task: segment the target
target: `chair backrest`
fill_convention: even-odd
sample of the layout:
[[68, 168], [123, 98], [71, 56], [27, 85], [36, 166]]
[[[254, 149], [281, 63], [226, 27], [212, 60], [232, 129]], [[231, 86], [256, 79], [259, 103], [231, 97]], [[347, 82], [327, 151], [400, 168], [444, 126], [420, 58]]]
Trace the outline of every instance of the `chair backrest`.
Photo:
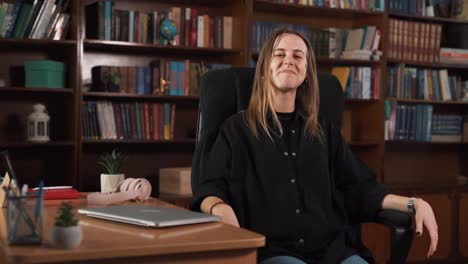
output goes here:
[[[255, 68], [232, 68], [207, 72], [202, 77], [200, 83], [200, 99], [197, 134], [197, 144], [192, 163], [192, 190], [196, 190], [199, 180], [199, 174], [204, 168], [200, 168], [201, 160], [210, 150], [217, 136], [221, 124], [230, 116], [246, 108], [250, 100], [252, 85], [255, 72]], [[403, 263], [410, 249], [412, 238], [411, 217], [405, 213], [397, 211], [391, 212], [392, 219], [385, 215], [391, 213], [382, 211], [377, 220], [390, 226], [394, 224], [391, 228], [392, 232], [390, 263]], [[344, 108], [344, 95], [338, 79], [331, 74], [318, 74], [320, 101], [319, 115], [323, 115], [341, 129], [342, 115]], [[373, 263], [371, 254], [362, 243], [360, 223], [355, 222], [349, 236], [362, 258], [366, 259], [369, 263]], [[191, 208], [198, 211], [198, 208]]]
[[[194, 154], [192, 168], [192, 188], [194, 189], [198, 183], [199, 160], [211, 147], [217, 135], [220, 125], [230, 116], [242, 110], [246, 109], [250, 101], [255, 68], [232, 68], [212, 71], [206, 73], [201, 77], [200, 84], [200, 98], [198, 122], [197, 135], [197, 146]], [[344, 95], [340, 84], [337, 78], [329, 74], [319, 73], [318, 76], [320, 99], [319, 115], [323, 115], [341, 129], [342, 116], [344, 105]]]

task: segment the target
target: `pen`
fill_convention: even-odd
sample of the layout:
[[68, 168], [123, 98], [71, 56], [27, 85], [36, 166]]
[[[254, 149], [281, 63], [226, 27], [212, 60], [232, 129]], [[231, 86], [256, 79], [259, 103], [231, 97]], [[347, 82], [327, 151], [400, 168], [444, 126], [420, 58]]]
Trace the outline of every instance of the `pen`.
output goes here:
[[39, 186], [39, 189], [37, 193], [36, 203], [35, 214], [35, 218], [36, 224], [40, 216], [42, 208], [42, 204], [44, 189], [44, 183], [41, 179]]
[[[73, 187], [71, 186], [53, 186], [49, 187], [43, 187], [43, 190], [47, 190], [62, 189], [70, 189]], [[39, 188], [40, 187], [36, 187], [31, 190], [38, 190]]]
[[13, 192], [15, 196], [20, 196], [21, 194], [17, 185], [16, 180], [17, 179], [12, 179], [10, 184], [11, 188], [11, 189]]

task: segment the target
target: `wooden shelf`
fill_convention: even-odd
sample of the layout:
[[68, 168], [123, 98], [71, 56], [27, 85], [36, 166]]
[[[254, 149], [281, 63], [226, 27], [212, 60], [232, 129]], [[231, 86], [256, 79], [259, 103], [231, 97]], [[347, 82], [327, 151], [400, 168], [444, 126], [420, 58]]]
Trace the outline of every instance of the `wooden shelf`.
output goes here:
[[433, 17], [423, 16], [413, 15], [394, 13], [389, 13], [389, 17], [394, 18], [405, 19], [418, 21], [436, 23], [449, 23], [464, 24], [468, 24], [468, 20], [460, 20], [449, 18]]
[[459, 69], [464, 70], [468, 69], [468, 64], [461, 64], [441, 63], [431, 63], [413, 62], [409, 62], [396, 60], [392, 59], [388, 59], [387, 62], [390, 63], [399, 64], [403, 64], [411, 66], [423, 67], [428, 68], [436, 68], [436, 69], [440, 68], [455, 69]]
[[7, 149], [10, 148], [32, 148], [53, 147], [72, 147], [75, 145], [74, 141], [50, 141], [46, 143], [21, 142], [14, 142], [2, 143], [0, 144], [1, 148]]
[[191, 101], [198, 102], [199, 98], [198, 96], [182, 96], [160, 95], [150, 95], [128, 94], [123, 93], [103, 92], [86, 92], [84, 93], [83, 94], [83, 98], [87, 99], [100, 98], [104, 98], [108, 99], [117, 98], [140, 99], [151, 100], [177, 101]]
[[6, 92], [11, 93], [30, 93], [57, 94], [73, 95], [73, 90], [70, 88], [35, 88], [15, 87], [0, 87], [0, 93]]
[[390, 189], [392, 193], [393, 192], [412, 192], [423, 193], [427, 192], [431, 193], [438, 192], [436, 193], [451, 191], [468, 191], [468, 184], [464, 184], [455, 182], [433, 182], [435, 183], [427, 182], [421, 182], [419, 183], [384, 183], [386, 187]]
[[238, 55], [242, 53], [242, 49], [233, 49], [211, 48], [202, 48], [183, 46], [171, 46], [139, 43], [120, 41], [96, 40], [84, 39], [84, 47], [85, 51], [94, 50], [102, 51], [107, 52], [123, 52], [142, 53], [146, 54], [151, 53], [161, 53], [165, 55], [170, 54], [197, 55]]
[[387, 145], [403, 146], [414, 147], [419, 145], [420, 146], [464, 146], [468, 145], [468, 142], [441, 142], [423, 141], [419, 141], [399, 140], [388, 140], [384, 142]]
[[354, 104], [371, 104], [380, 101], [380, 99], [355, 99], [345, 98], [345, 105]]
[[84, 144], [195, 144], [195, 139], [184, 139], [164, 140], [142, 140], [136, 139], [114, 140], [110, 140], [100, 139], [98, 140], [82, 140], [83, 145]]
[[293, 16], [303, 16], [326, 17], [328, 18], [333, 17], [339, 17], [339, 19], [355, 19], [365, 17], [383, 17], [384, 13], [379, 11], [378, 12], [372, 11], [363, 10], [347, 9], [333, 8], [323, 7], [318, 7], [306, 5], [294, 4], [284, 4], [276, 3], [264, 0], [255, 0], [253, 4], [253, 11], [268, 12], [283, 14]]
[[[317, 65], [320, 66], [320, 64], [327, 65], [348, 65], [355, 66], [353, 65], [364, 66], [378, 66], [382, 65], [382, 61], [372, 61], [368, 60], [350, 59], [332, 58], [324, 57], [320, 57], [316, 58]], [[252, 53], [251, 57], [252, 57], [253, 60], [258, 60], [259, 53]]]
[[[226, 4], [231, 3], [238, 1], [239, 0], [160, 0], [157, 2], [161, 3], [165, 3], [173, 5], [196, 5], [212, 7], [224, 7]], [[148, 0], [132, 0], [132, 2], [136, 3], [141, 2], [148, 2]]]
[[361, 60], [357, 59], [348, 59], [332, 58], [320, 57], [318, 58], [317, 59], [317, 64], [338, 65], [349, 65], [356, 66], [354, 65], [361, 66], [379, 66], [383, 63], [381, 61]]
[[421, 104], [425, 104], [444, 105], [453, 105], [468, 106], [468, 101], [447, 101], [433, 100], [413, 99], [409, 99], [391, 98], [387, 98], [387, 100], [395, 101], [399, 103], [406, 103]]
[[348, 145], [352, 147], [375, 147], [379, 145], [379, 141], [377, 140], [361, 140], [359, 141], [351, 141], [347, 142]]
[[31, 39], [9, 38], [0, 38], [0, 47], [26, 48], [36, 47], [51, 46], [68, 46], [72, 47], [76, 46], [78, 42], [75, 40], [61, 40], [39, 39]]

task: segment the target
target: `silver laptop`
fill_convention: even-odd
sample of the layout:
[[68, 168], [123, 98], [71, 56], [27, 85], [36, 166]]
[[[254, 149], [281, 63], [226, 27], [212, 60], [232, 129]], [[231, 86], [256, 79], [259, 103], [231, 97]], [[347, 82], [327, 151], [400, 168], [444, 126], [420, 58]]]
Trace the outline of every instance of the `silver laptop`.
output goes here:
[[79, 213], [98, 218], [115, 221], [132, 224], [143, 226], [156, 228], [183, 225], [216, 221], [220, 220], [220, 217], [208, 214], [195, 212], [183, 209], [159, 207], [148, 205], [115, 205], [117, 206], [112, 206], [96, 208], [83, 208], [78, 210]]

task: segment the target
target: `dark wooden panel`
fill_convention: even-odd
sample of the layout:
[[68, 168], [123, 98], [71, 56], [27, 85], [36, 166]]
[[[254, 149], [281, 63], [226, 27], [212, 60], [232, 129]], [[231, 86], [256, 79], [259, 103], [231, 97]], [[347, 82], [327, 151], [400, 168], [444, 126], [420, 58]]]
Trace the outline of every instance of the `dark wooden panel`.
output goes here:
[[45, 105], [50, 117], [50, 134], [51, 140], [73, 140], [74, 138], [71, 130], [74, 126], [73, 109], [73, 98], [64, 96], [60, 94], [50, 94], [35, 96], [38, 94], [34, 94], [30, 96], [28, 95], [15, 99], [17, 97], [6, 95], [0, 97], [0, 142], [26, 142], [26, 127], [27, 117], [33, 110], [33, 104], [38, 103], [43, 103]]
[[390, 232], [388, 228], [383, 225], [375, 224], [362, 224], [362, 237], [364, 245], [371, 251], [376, 262], [377, 263], [385, 263], [389, 259], [390, 253]]
[[422, 145], [420, 146], [412, 145], [410, 146], [401, 146], [402, 149], [385, 152], [384, 167], [384, 172], [385, 182], [392, 184], [395, 183], [403, 183], [421, 185], [423, 186], [429, 183], [456, 183], [456, 175], [458, 175], [460, 168], [458, 148], [449, 146], [444, 146]]
[[[40, 180], [44, 180], [45, 186], [52, 186], [75, 185], [72, 172], [76, 170], [74, 159], [75, 146], [59, 146], [37, 145], [37, 146], [25, 148], [8, 148], [14, 169], [20, 184], [27, 184], [31, 187], [38, 186]], [[5, 149], [0, 147], [0, 151]]]
[[467, 257], [468, 257], [468, 205], [468, 194], [464, 192], [461, 196], [459, 212], [459, 252], [462, 256]]

